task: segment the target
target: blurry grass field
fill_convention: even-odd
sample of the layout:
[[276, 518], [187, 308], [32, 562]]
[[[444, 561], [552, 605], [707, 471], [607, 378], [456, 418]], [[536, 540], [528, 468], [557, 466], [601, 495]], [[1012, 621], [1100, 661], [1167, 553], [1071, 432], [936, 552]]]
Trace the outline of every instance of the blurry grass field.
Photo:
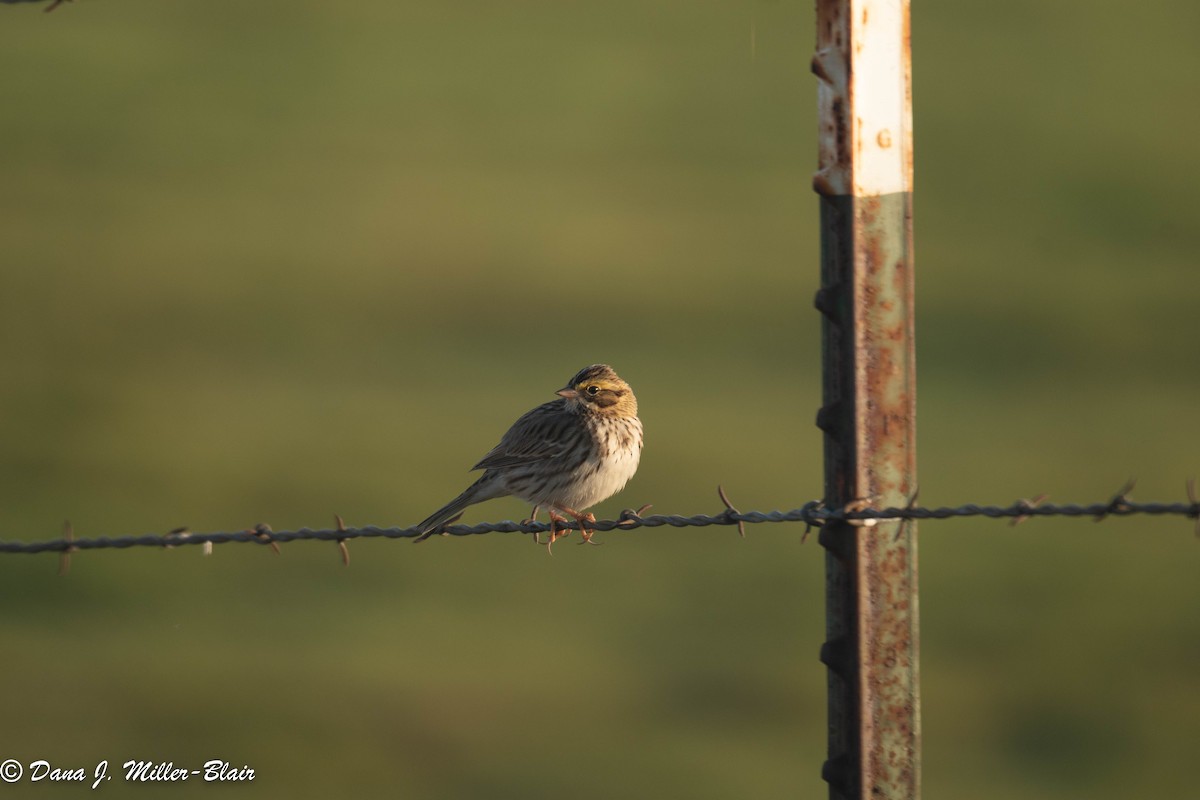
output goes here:
[[[353, 524], [411, 524], [461, 490], [470, 466], [514, 420], [587, 362], [610, 362], [636, 387], [648, 436], [640, 474], [601, 514], [652, 501], [661, 513], [716, 512], [719, 481], [742, 509], [793, 508], [820, 494], [817, 268], [812, 7], [790, 2], [429, 3], [78, 1], [44, 16], [35, 5], [0, 7], [0, 537], [55, 538], [68, 517], [81, 535], [329, 525], [336, 511]], [[83, 553], [60, 580], [53, 557], [0, 557], [1, 757], [90, 768], [100, 759], [250, 764], [259, 777], [228, 796], [475, 798], [821, 797], [824, 750], [823, 552], [795, 526], [752, 526], [744, 541], [725, 528], [607, 534], [602, 549], [559, 544], [553, 560], [518, 536], [352, 543], [349, 570], [329, 545], [222, 546], [207, 560], [195, 549]], [[1197, 7], [1180, 2], [1103, 3], [921, 4], [914, 10], [920, 483], [923, 503], [1006, 502], [1047, 491], [1058, 501], [1099, 501], [1136, 475], [1138, 499], [1182, 500], [1184, 478], [1200, 471], [1196, 175]], [[1126, 798], [1193, 794], [1200, 723], [1200, 545], [1177, 519], [924, 524], [920, 548], [926, 797]], [[528, 509], [502, 500], [468, 511], [468, 520], [520, 518]], [[17, 785], [13, 796], [70, 796], [82, 788]], [[209, 797], [215, 788], [191, 783], [163, 790], [174, 797]]]

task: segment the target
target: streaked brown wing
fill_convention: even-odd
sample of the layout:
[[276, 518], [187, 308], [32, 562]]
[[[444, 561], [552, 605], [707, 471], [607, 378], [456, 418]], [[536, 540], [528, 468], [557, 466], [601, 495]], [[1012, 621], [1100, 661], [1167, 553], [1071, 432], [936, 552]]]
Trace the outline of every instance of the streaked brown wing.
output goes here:
[[564, 411], [565, 400], [555, 400], [537, 407], [519, 418], [496, 446], [471, 469], [500, 469], [555, 458], [566, 452], [575, 438], [572, 434], [574, 428], [578, 423], [574, 415]]

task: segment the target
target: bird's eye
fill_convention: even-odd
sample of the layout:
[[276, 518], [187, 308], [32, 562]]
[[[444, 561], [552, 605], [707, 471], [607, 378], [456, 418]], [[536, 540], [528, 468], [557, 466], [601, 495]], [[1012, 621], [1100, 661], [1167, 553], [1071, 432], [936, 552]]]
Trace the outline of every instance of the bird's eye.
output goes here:
[[597, 395], [600, 391], [600, 387], [596, 385], [589, 385], [585, 390], [589, 396], [593, 396]]

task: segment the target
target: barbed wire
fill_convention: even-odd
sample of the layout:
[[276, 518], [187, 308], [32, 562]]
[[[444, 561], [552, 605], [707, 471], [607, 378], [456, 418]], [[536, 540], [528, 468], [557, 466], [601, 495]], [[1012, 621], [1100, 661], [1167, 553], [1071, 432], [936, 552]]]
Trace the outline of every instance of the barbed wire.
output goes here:
[[[1087, 504], [1046, 504], [1044, 494], [1031, 500], [1021, 499], [1007, 506], [968, 504], [930, 508], [916, 505], [916, 494], [905, 507], [872, 508], [868, 498], [840, 508], [829, 508], [819, 501], [811, 501], [791, 511], [741, 512], [731, 504], [722, 486], [717, 489], [725, 510], [715, 515], [645, 515], [650, 506], [624, 510], [616, 519], [588, 522], [588, 529], [599, 532], [664, 527], [736, 526], [743, 537], [746, 524], [797, 522], [805, 524], [802, 540], [814, 529], [835, 521], [868, 527], [882, 521], [935, 520], [972, 517], [1009, 518], [1014, 525], [1035, 517], [1087, 517], [1099, 521], [1107, 518], [1137, 515], [1180, 516], [1193, 520], [1196, 535], [1200, 537], [1200, 504], [1194, 479], [1187, 482], [1188, 503], [1136, 502], [1127, 497], [1134, 484], [1132, 480], [1107, 502]], [[182, 527], [165, 534], [148, 534], [136, 536], [76, 538], [71, 524], [66, 522], [63, 538], [35, 542], [0, 541], [0, 553], [19, 554], [58, 552], [63, 558], [60, 572], [66, 571], [71, 553], [87, 550], [145, 547], [169, 548], [202, 544], [208, 553], [213, 545], [236, 542], [266, 545], [279, 552], [279, 544], [311, 540], [336, 542], [345, 565], [350, 562], [346, 542], [359, 538], [415, 539], [423, 533], [419, 527], [347, 527], [340, 516], [335, 516], [336, 528], [275, 531], [263, 523], [242, 531], [195, 533]], [[498, 533], [537, 534], [553, 531], [550, 524], [531, 521], [518, 522], [509, 520], [471, 525], [447, 524], [441, 535], [464, 536]], [[579, 530], [579, 521], [556, 524], [557, 531]]]

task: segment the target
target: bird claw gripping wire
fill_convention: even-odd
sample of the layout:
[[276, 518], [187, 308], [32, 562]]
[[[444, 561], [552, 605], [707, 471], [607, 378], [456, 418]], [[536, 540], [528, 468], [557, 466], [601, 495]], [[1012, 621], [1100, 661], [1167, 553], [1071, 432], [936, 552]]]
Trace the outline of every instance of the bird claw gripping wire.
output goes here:
[[[582, 513], [561, 506], [558, 508], [576, 520], [581, 536], [580, 544], [590, 544], [599, 545], [603, 543], [591, 541], [595, 531], [596, 517], [591, 513]], [[572, 529], [567, 518], [556, 513], [555, 509], [547, 509], [551, 522], [550, 538], [547, 544], [547, 551], [553, 556], [552, 547], [555, 541], [568, 535]]]
[[[562, 516], [553, 508], [548, 508], [547, 512], [550, 519], [550, 536], [546, 544], [549, 555], [553, 555], [552, 547], [555, 541], [568, 535], [571, 530], [568, 519]], [[592, 542], [591, 537], [594, 531], [587, 528], [586, 522], [596, 523], [595, 516], [589, 513], [576, 516], [582, 539], [581, 544], [601, 544], [597, 542]], [[536, 524], [536, 518], [542, 506], [534, 506], [531, 513], [530, 517], [520, 522], [524, 526]], [[542, 544], [538, 530], [531, 531], [536, 546]]]
[[[536, 519], [541, 507], [536, 504], [533, 508], [529, 517], [521, 521], [521, 526], [527, 526], [536, 524], [537, 520]], [[540, 545], [541, 543], [539, 533], [536, 529], [530, 532], [536, 545]]]
[[[546, 545], [548, 554], [553, 556], [553, 552], [552, 547], [556, 540], [569, 534], [570, 530], [568, 520], [564, 517], [558, 514], [552, 509], [547, 509], [550, 520], [550, 536]], [[560, 534], [560, 530], [565, 531]]]
[[[580, 525], [581, 541], [577, 543], [581, 545], [586, 544], [599, 546], [604, 543], [591, 540], [595, 533], [595, 524], [597, 520], [593, 514], [589, 512], [582, 515], [578, 520]], [[586, 523], [590, 523], [592, 527], [589, 529]]]

